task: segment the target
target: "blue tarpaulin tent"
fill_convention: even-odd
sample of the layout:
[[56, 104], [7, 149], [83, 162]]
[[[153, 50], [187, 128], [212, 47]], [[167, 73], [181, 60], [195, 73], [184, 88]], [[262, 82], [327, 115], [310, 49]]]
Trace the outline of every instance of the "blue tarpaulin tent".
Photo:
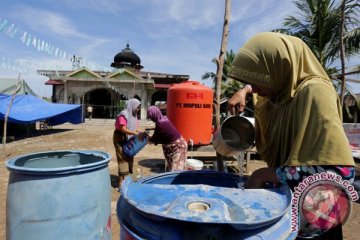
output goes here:
[[[57, 104], [49, 103], [37, 97], [26, 94], [21, 95], [16, 95], [11, 108], [8, 119], [8, 122], [16, 123], [21, 124], [31, 124], [40, 121], [47, 120], [50, 125], [57, 125], [69, 122], [74, 124], [78, 124], [82, 122], [81, 120], [82, 109], [80, 105], [74, 104]], [[4, 117], [7, 111], [11, 99], [10, 95], [0, 95], [0, 120], [4, 120]]]
[[[27, 125], [32, 124], [38, 121], [42, 121], [46, 120], [48, 124], [53, 125], [51, 126], [62, 124], [68, 122], [75, 124], [82, 123], [82, 110], [81, 105], [75, 104], [58, 104], [50, 103], [36, 96], [23, 79], [22, 81], [20, 90], [15, 97], [8, 117], [8, 122]], [[6, 81], [1, 78], [0, 85], [4, 88], [0, 89], [0, 121], [3, 120], [7, 112], [12, 96], [11, 97], [10, 85], [14, 86], [16, 84], [9, 84], [10, 81]]]

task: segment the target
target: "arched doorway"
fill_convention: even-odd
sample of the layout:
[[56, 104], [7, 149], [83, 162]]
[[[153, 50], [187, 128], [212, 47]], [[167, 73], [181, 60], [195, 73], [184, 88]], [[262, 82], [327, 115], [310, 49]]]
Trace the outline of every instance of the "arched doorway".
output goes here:
[[161, 111], [163, 115], [166, 115], [166, 109], [167, 95], [167, 91], [165, 90], [158, 90], [152, 95], [151, 100], [151, 105], [155, 105], [158, 106]]
[[93, 108], [93, 118], [110, 118], [110, 113], [112, 105], [111, 96], [111, 94], [109, 90], [104, 88], [99, 88], [101, 89], [96, 89], [89, 92], [85, 94], [85, 102], [87, 105], [91, 105]]
[[[132, 97], [140, 101], [141, 103], [141, 97], [139, 95], [135, 95]], [[141, 117], [141, 110], [140, 110], [137, 115], [138, 119], [142, 118]]]
[[153, 94], [151, 98], [151, 105], [154, 105], [159, 103], [163, 103], [167, 101], [167, 91], [165, 90], [159, 90], [154, 93]]

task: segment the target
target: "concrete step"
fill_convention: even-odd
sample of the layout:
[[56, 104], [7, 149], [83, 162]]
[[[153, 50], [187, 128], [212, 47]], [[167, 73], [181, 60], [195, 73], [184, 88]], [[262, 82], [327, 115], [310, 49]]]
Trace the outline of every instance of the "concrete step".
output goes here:
[[[90, 120], [87, 117], [85, 120], [85, 125], [88, 126], [114, 126], [115, 124], [115, 119], [98, 119], [94, 118]], [[139, 124], [140, 128], [150, 128], [155, 127], [155, 125], [152, 121], [148, 120], [139, 120]]]

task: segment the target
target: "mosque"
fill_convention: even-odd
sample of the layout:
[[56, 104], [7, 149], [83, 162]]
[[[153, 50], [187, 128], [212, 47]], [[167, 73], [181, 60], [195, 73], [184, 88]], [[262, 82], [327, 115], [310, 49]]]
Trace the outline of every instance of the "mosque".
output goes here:
[[88, 105], [93, 106], [93, 118], [115, 118], [118, 113], [123, 109], [125, 100], [134, 97], [138, 98], [141, 102], [141, 108], [140, 119], [146, 119], [146, 109], [151, 105], [166, 102], [167, 96], [167, 90], [174, 84], [184, 82], [189, 80], [190, 75], [180, 75], [154, 72], [142, 71], [143, 67], [139, 56], [130, 48], [128, 43], [123, 50], [115, 55], [114, 62], [110, 65], [115, 69], [111, 72], [101, 71], [94, 71], [86, 67], [79, 67], [71, 71], [43, 70], [38, 70], [37, 73], [50, 79], [44, 83], [52, 86], [52, 102], [65, 103], [83, 104], [85, 110]]

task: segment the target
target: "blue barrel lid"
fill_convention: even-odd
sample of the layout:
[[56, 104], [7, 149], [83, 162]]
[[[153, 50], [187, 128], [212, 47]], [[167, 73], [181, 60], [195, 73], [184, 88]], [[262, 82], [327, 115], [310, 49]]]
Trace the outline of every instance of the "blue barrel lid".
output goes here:
[[87, 171], [103, 167], [107, 167], [108, 163], [111, 159], [111, 155], [103, 151], [91, 150], [61, 150], [57, 151], [39, 152], [18, 156], [8, 160], [5, 164], [9, 171], [19, 172], [23, 174], [39, 175], [58, 174], [63, 174]]
[[288, 186], [284, 185], [274, 189], [247, 189], [212, 186], [204, 184], [157, 184], [151, 183], [135, 182], [128, 176], [123, 183], [121, 189], [121, 197], [138, 210], [160, 221], [168, 218], [191, 222], [206, 223], [229, 224], [238, 230], [247, 229], [254, 229], [268, 225], [278, 220], [289, 210], [291, 201], [291, 192]]

